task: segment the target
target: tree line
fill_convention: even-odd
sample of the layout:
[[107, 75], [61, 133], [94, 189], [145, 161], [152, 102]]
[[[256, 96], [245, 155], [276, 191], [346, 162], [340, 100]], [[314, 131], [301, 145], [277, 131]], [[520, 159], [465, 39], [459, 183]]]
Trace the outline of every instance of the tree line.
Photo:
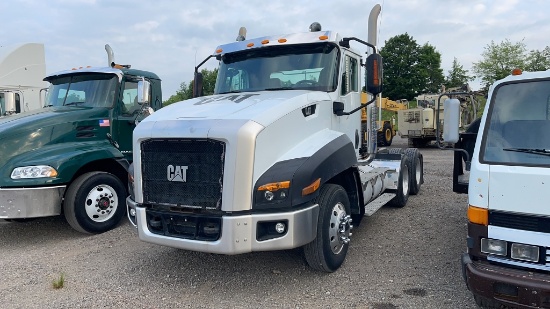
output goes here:
[[[461, 64], [455, 56], [451, 68], [445, 75], [441, 66], [441, 53], [433, 46], [428, 43], [420, 45], [407, 33], [389, 38], [379, 52], [384, 60], [384, 96], [394, 100], [403, 99], [413, 100], [415, 96], [425, 93], [439, 93], [444, 86], [446, 89], [459, 87], [479, 77], [485, 90], [495, 81], [510, 75], [513, 69], [517, 68], [527, 71], [541, 71], [550, 69], [550, 47], [546, 46], [543, 50], [527, 50], [526, 45], [523, 41], [513, 42], [507, 39], [499, 43], [492, 41], [485, 47], [480, 61], [473, 63], [472, 70], [473, 76]], [[164, 101], [164, 105], [192, 98], [193, 81], [180, 83], [180, 88], [175, 95], [170, 96], [168, 100]], [[203, 69], [202, 73], [204, 77], [203, 85], [205, 96], [213, 93], [218, 69], [211, 70]]]

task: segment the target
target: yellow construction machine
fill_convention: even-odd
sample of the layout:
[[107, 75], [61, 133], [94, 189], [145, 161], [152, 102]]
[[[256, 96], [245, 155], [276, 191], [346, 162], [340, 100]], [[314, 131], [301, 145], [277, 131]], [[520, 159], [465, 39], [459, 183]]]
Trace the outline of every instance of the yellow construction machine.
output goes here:
[[[387, 98], [378, 98], [376, 101], [376, 106], [383, 110], [391, 111], [395, 113], [390, 120], [387, 119], [383, 120], [381, 118], [382, 113], [379, 110], [379, 117], [377, 123], [378, 130], [377, 137], [377, 141], [379, 146], [390, 146], [392, 142], [393, 138], [396, 134], [395, 122], [395, 118], [397, 114], [397, 111], [402, 110], [408, 109], [408, 101], [405, 99], [394, 101]], [[366, 110], [363, 108], [361, 120], [364, 125], [367, 120]], [[361, 93], [361, 102], [364, 103], [368, 102], [367, 93]]]

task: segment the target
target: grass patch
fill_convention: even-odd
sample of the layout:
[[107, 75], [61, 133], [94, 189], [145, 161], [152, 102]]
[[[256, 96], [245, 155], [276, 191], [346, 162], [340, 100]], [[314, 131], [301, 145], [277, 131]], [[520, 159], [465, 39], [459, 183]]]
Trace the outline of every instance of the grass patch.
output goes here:
[[53, 280], [52, 283], [52, 287], [55, 289], [60, 289], [64, 287], [65, 279], [64, 275], [62, 272], [58, 278]]

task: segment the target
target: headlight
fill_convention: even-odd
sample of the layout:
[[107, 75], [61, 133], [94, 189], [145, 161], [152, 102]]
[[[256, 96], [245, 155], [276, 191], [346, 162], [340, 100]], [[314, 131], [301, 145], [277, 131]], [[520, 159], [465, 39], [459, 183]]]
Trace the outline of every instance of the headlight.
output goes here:
[[263, 203], [268, 202], [274, 202], [286, 199], [288, 195], [288, 191], [290, 187], [290, 181], [283, 181], [281, 182], [270, 183], [260, 186], [258, 189], [257, 202]]
[[507, 245], [506, 241], [493, 239], [482, 238], [481, 241], [481, 252], [489, 254], [492, 254], [506, 256], [507, 252]]
[[539, 258], [539, 247], [537, 246], [527, 245], [523, 244], [513, 243], [511, 246], [511, 258], [521, 260], [529, 261], [534, 262], [538, 262]]
[[11, 174], [11, 179], [29, 179], [38, 178], [55, 177], [59, 174], [53, 167], [44, 165], [39, 165], [35, 166], [18, 167], [13, 170]]

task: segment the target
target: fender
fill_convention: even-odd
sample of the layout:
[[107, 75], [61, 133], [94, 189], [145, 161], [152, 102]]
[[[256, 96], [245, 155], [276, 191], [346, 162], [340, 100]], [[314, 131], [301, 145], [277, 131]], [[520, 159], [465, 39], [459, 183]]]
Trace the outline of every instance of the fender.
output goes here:
[[[357, 160], [353, 144], [346, 135], [341, 135], [320, 148], [310, 156], [281, 161], [276, 163], [270, 168], [259, 178], [254, 187], [255, 196], [253, 206], [253, 210], [277, 209], [290, 207], [306, 203], [318, 196], [318, 190], [309, 195], [302, 196], [302, 190], [320, 178], [321, 185], [325, 183], [342, 172], [357, 164]], [[289, 196], [283, 199], [266, 202], [261, 191], [257, 191], [260, 186], [269, 183], [290, 180]]]
[[[87, 164], [94, 161], [106, 159], [115, 159], [118, 161], [123, 160], [124, 157], [120, 151], [116, 148], [107, 140], [100, 141], [78, 142], [63, 143], [45, 146], [16, 156], [9, 159], [5, 165], [0, 170], [0, 187], [22, 187], [33, 186], [56, 185], [69, 183], [78, 169]], [[14, 168], [24, 166], [31, 166], [34, 165], [50, 165], [58, 171], [58, 176], [54, 178], [16, 179], [11, 179], [10, 175]], [[129, 164], [124, 162], [123, 167]]]

